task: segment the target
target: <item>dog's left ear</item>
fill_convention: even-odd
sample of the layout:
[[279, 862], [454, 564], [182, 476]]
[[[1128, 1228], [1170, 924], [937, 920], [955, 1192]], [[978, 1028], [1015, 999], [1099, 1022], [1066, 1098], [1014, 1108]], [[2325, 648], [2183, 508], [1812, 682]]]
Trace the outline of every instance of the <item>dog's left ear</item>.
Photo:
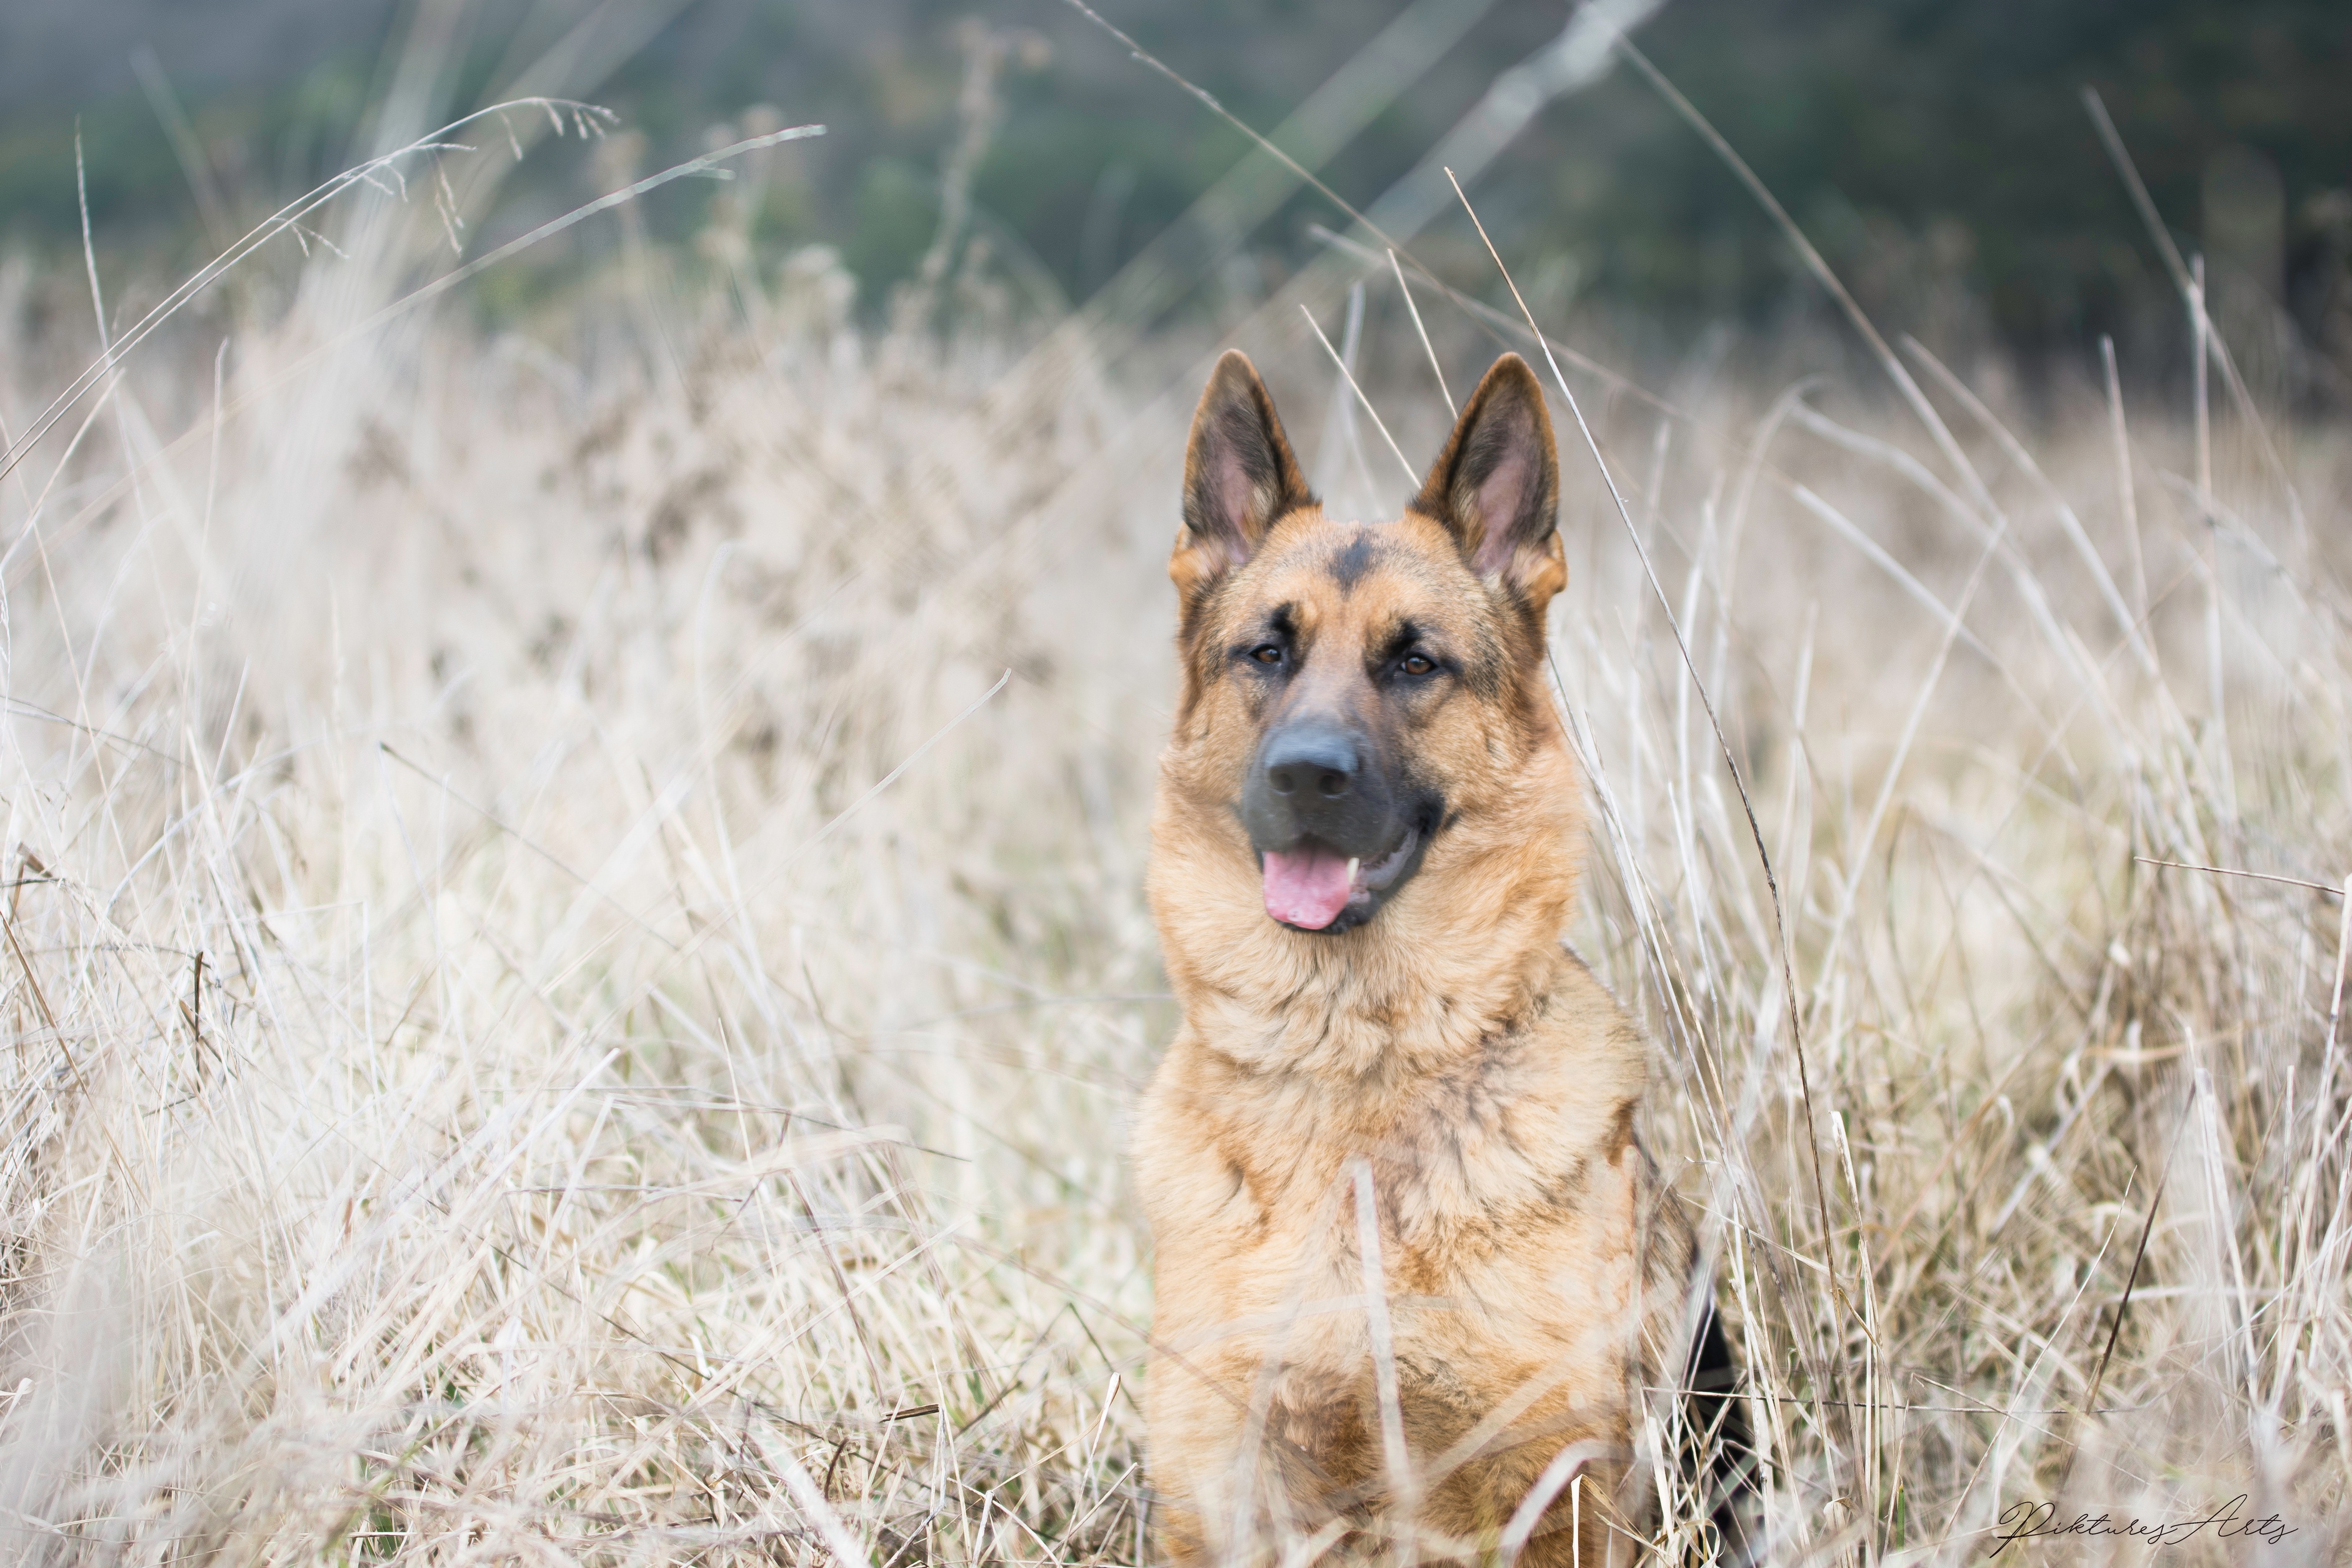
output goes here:
[[1556, 444], [1542, 390], [1525, 360], [1507, 352], [1492, 366], [1469, 401], [1412, 508], [1442, 523], [1454, 534], [1465, 559], [1483, 580], [1507, 591], [1539, 621], [1549, 601], [1567, 581], [1564, 554], [1556, 524], [1559, 486]]

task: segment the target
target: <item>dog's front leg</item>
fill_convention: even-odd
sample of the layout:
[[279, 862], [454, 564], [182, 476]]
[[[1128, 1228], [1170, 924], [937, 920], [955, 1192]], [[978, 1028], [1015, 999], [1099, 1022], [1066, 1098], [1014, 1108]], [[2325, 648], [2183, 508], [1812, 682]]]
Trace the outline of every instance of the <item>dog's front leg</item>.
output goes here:
[[1161, 1561], [1175, 1567], [1276, 1563], [1290, 1548], [1319, 1535], [1327, 1546], [1337, 1546], [1371, 1523], [1379, 1502], [1380, 1461], [1377, 1437], [1354, 1390], [1332, 1388], [1230, 1348], [1214, 1367], [1169, 1354], [1154, 1360], [1148, 1396], [1155, 1531]]

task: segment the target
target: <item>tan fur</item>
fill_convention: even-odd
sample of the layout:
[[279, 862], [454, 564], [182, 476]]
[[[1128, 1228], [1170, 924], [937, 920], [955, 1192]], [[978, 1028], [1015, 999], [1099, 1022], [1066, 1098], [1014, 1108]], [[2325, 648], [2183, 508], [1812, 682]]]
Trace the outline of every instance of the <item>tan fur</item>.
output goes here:
[[[1585, 1441], [1602, 1456], [1584, 1470], [1582, 1539], [1571, 1544], [1565, 1490], [1521, 1555], [1528, 1565], [1626, 1563], [1646, 1507], [1638, 1389], [1657, 1386], [1678, 1334], [1689, 1244], [1632, 1131], [1646, 1071], [1643, 1040], [1560, 938], [1577, 886], [1580, 809], [1576, 772], [1543, 682], [1541, 612], [1565, 578], [1556, 533], [1484, 551], [1475, 500], [1445, 496], [1459, 430], [1413, 511], [1375, 526], [1328, 520], [1299, 483], [1276, 423], [1278, 467], [1238, 549], [1185, 532], [1171, 570], [1185, 598], [1183, 699], [1160, 771], [1149, 892], [1183, 1021], [1155, 1078], [1135, 1133], [1135, 1170], [1158, 1253], [1148, 1457], [1163, 1556], [1175, 1564], [1261, 1557], [1276, 1524], [1309, 1533], [1336, 1519], [1364, 1546], [1411, 1524], [1427, 1557], [1489, 1554], [1514, 1510], [1555, 1454]], [[1492, 677], [1455, 682], [1377, 737], [1444, 788], [1448, 816], [1418, 872], [1366, 925], [1337, 934], [1294, 931], [1266, 916], [1254, 851], [1233, 804], [1262, 728], [1275, 712], [1218, 665], [1255, 616], [1275, 602], [1297, 607], [1314, 700], [1370, 712], [1358, 651], [1404, 617]], [[1414, 1480], [1402, 1498], [1386, 1465], [1353, 1174], [1370, 1164], [1403, 1436]], [[1203, 402], [1201, 430], [1248, 366], [1231, 355]]]

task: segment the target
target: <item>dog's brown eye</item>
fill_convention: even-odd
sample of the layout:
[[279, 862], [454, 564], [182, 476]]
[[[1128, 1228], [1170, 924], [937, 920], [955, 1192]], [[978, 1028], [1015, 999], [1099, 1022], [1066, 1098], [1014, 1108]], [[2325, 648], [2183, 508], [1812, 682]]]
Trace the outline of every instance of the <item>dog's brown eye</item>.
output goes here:
[[1251, 657], [1262, 664], [1272, 666], [1280, 664], [1284, 656], [1280, 645], [1269, 643], [1258, 647], [1253, 651]]
[[1435, 667], [1433, 662], [1426, 656], [1416, 653], [1408, 655], [1401, 662], [1400, 668], [1405, 674], [1417, 676], [1430, 674]]

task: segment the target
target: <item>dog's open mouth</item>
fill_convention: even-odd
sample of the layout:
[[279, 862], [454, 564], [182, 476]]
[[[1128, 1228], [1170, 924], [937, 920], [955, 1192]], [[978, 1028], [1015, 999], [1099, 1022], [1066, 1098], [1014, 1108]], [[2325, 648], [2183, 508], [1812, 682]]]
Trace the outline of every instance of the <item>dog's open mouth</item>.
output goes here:
[[1289, 851], [1263, 851], [1261, 857], [1265, 906], [1269, 916], [1283, 924], [1308, 931], [1342, 930], [1361, 923], [1415, 862], [1426, 835], [1419, 826], [1411, 826], [1395, 847], [1373, 861], [1346, 856], [1307, 839]]

